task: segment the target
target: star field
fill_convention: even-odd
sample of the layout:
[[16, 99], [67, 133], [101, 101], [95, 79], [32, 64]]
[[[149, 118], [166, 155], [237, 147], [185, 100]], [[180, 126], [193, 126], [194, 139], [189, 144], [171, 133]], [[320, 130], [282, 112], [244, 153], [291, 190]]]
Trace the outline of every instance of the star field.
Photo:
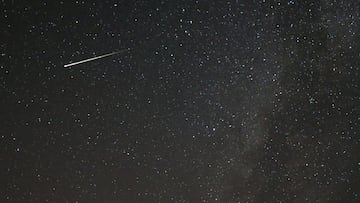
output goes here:
[[[0, 102], [0, 202], [291, 202], [360, 202], [360, 94], [359, 87], [360, 49], [359, 45], [360, 3], [354, 0], [287, 1], [251, 0], [224, 1], [68, 1], [50, 2], [46, 1], [26, 2], [2, 1], [1, 27]], [[63, 65], [124, 49], [130, 51], [67, 68]]]

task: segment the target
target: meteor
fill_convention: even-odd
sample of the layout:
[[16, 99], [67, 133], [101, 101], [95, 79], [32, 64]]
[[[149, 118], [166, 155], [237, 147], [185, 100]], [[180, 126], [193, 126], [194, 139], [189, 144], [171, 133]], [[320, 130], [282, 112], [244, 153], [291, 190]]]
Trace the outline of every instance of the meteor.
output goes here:
[[65, 68], [73, 66], [84, 63], [92, 61], [103, 58], [114, 55], [122, 53], [128, 51], [128, 49], [125, 49], [115, 52], [110, 53], [95, 57], [83, 60], [80, 61], [67, 64], [64, 65], [64, 69]]

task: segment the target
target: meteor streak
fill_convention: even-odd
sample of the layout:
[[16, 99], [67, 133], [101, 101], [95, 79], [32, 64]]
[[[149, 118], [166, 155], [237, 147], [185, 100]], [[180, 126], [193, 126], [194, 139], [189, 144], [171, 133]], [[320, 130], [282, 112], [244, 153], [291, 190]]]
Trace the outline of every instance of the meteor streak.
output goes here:
[[99, 59], [114, 55], [122, 53], [128, 51], [128, 49], [125, 49], [115, 52], [110, 53], [95, 57], [83, 60], [76, 62], [71, 63], [64, 65], [64, 69], [65, 68], [73, 66], [84, 63]]

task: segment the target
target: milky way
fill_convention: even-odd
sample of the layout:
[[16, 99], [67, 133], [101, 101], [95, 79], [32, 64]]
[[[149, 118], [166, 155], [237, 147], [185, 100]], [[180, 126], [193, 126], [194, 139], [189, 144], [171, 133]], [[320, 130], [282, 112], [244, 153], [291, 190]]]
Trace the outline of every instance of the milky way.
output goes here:
[[[1, 20], [2, 24], [0, 82], [0, 202], [236, 202], [359, 202], [360, 189], [360, 109], [359, 44], [360, 2], [353, 0], [286, 1], [250, 0], [226, 1], [163, 1], [72, 1], [3, 2]], [[70, 61], [77, 67], [63, 68]], [[110, 52], [126, 48], [120, 55]]]

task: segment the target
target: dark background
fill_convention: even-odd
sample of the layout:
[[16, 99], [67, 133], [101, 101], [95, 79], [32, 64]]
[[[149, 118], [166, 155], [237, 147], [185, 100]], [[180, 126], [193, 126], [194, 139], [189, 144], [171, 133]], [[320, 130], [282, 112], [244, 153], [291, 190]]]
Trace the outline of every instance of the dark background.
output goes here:
[[[7, 202], [360, 202], [360, 116], [359, 39], [360, 8], [358, 0], [280, 1], [251, 1], [247, 0], [229, 1], [84, 1], [14, 1], [6, 0], [1, 2], [0, 132], [0, 202]], [[128, 52], [64, 69], [65, 64], [123, 49], [131, 49]]]

